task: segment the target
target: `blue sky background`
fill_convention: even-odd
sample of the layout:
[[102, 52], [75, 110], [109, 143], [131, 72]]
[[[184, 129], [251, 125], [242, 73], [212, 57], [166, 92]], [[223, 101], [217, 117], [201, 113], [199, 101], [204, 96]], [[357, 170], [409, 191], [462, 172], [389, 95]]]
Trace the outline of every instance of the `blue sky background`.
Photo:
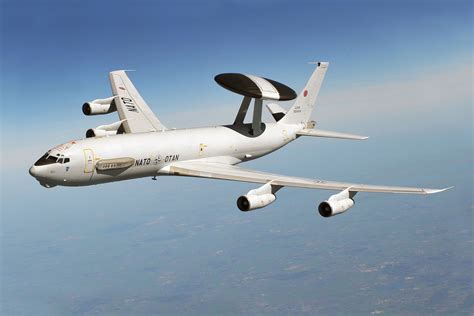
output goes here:
[[[1, 38], [2, 218], [1, 307], [6, 314], [108, 314], [267, 313], [276, 314], [301, 313], [441, 313], [473, 312], [472, 125], [472, 1], [175, 1], [1, 1]], [[252, 73], [281, 81], [299, 91], [313, 70], [307, 61], [324, 60], [331, 62], [314, 116], [322, 128], [371, 135], [366, 143], [304, 138], [269, 156], [245, 166], [286, 174], [359, 182], [440, 187], [455, 185], [455, 190], [428, 197], [359, 194], [352, 211], [326, 221], [314, 212], [317, 204], [329, 196], [328, 192], [288, 189], [280, 190], [277, 202], [267, 208], [246, 215], [237, 211], [234, 200], [253, 186], [245, 184], [165, 177], [154, 183], [147, 179], [82, 188], [45, 189], [26, 173], [30, 165], [51, 146], [85, 135], [85, 129], [116, 120], [115, 116], [85, 117], [80, 110], [83, 101], [110, 96], [107, 73], [116, 69], [135, 69], [130, 78], [166, 126], [185, 127], [232, 122], [241, 98], [215, 85], [213, 76], [222, 72]]]

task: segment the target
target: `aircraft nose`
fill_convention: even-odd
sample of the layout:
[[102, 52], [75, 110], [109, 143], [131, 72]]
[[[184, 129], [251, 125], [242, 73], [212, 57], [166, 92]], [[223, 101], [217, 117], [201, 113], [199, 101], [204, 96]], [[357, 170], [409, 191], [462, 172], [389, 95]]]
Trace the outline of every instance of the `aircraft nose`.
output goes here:
[[29, 174], [34, 177], [37, 177], [38, 173], [37, 167], [33, 165], [34, 166], [31, 166], [29, 170]]
[[35, 179], [39, 181], [40, 185], [41, 185], [47, 188], [51, 188], [57, 185], [55, 184], [53, 184], [48, 180], [46, 175], [45, 172], [44, 166], [36, 166], [34, 165], [30, 167], [29, 171], [30, 175], [34, 177]]

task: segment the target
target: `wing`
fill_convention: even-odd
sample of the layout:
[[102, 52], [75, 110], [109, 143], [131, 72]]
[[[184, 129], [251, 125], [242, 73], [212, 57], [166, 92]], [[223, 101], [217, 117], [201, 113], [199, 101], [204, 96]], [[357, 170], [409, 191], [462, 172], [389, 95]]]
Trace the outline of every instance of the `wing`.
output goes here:
[[198, 160], [196, 161], [178, 162], [170, 165], [162, 169], [160, 173], [175, 175], [238, 181], [264, 184], [271, 182], [272, 185], [315, 189], [336, 190], [344, 190], [348, 188], [352, 192], [368, 192], [391, 193], [420, 194], [429, 194], [441, 192], [448, 189], [434, 189], [407, 187], [401, 187], [374, 185], [359, 184], [312, 179], [286, 176], [245, 169], [236, 166], [219, 163], [203, 162]]
[[115, 103], [120, 120], [123, 121], [123, 128], [126, 133], [133, 133], [157, 131], [165, 130], [166, 128], [153, 113], [134, 86], [126, 74], [124, 70], [119, 70], [110, 72], [109, 77]]

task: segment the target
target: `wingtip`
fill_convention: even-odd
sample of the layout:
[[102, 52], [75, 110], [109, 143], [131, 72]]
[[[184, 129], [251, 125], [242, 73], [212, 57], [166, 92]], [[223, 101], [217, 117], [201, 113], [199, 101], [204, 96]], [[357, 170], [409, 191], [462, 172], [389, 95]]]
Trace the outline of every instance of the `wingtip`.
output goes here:
[[307, 63], [310, 64], [317, 64], [315, 65], [320, 66], [327, 67], [329, 64], [329, 62], [323, 62], [315, 61], [311, 61]]
[[118, 70], [114, 70], [110, 72], [111, 74], [115, 73], [124, 72], [132, 72], [137, 70], [127, 69], [116, 69]]
[[451, 189], [455, 187], [454, 186], [450, 186], [452, 187], [449, 187], [441, 189], [424, 189], [425, 193], [428, 194], [434, 194], [446, 191]]

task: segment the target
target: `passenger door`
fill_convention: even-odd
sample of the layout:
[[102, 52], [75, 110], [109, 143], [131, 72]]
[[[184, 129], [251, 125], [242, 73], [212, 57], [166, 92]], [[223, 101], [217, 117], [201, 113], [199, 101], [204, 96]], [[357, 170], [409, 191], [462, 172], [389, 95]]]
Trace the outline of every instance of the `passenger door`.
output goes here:
[[94, 154], [92, 150], [90, 149], [84, 149], [84, 156], [85, 162], [84, 169], [84, 173], [91, 173], [91, 177], [94, 170]]

